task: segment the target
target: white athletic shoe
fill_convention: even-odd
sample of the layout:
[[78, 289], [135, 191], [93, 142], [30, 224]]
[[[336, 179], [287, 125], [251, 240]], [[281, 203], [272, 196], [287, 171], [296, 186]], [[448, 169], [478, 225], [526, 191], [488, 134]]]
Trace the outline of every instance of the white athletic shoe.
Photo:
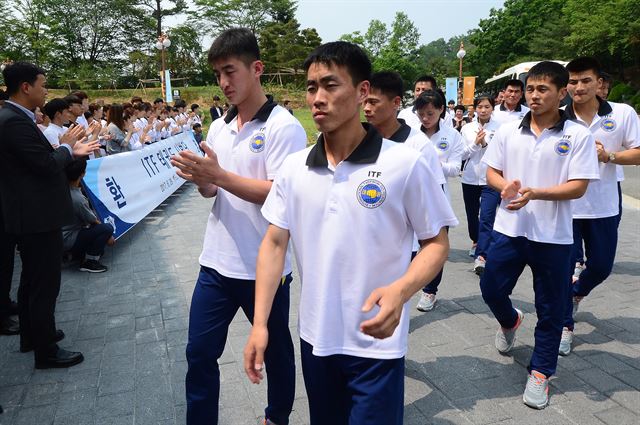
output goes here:
[[549, 379], [544, 375], [534, 370], [532, 370], [529, 376], [523, 395], [523, 401], [525, 405], [537, 409], [544, 409], [549, 403]]
[[559, 354], [562, 356], [567, 356], [571, 352], [571, 348], [573, 337], [573, 331], [566, 327], [563, 327], [561, 339], [559, 349]]
[[495, 341], [495, 345], [497, 350], [501, 353], [508, 353], [512, 349], [515, 344], [516, 337], [516, 332], [522, 322], [524, 318], [524, 313], [518, 309], [515, 309], [518, 316], [517, 321], [514, 327], [510, 329], [507, 329], [500, 327], [496, 334]]
[[486, 260], [485, 260], [480, 256], [475, 259], [474, 263], [474, 267], [473, 269], [474, 273], [480, 276], [484, 273], [485, 268], [486, 264]]
[[436, 295], [434, 294], [426, 293], [422, 292], [421, 296], [416, 308], [420, 311], [424, 312], [431, 311], [435, 307], [436, 301]]
[[475, 257], [476, 255], [476, 245], [473, 245], [470, 249], [468, 253], [469, 256], [471, 257]]
[[578, 280], [579, 277], [583, 270], [586, 268], [585, 265], [584, 265], [580, 263], [576, 263], [575, 266], [573, 274], [573, 276], [572, 276], [574, 281]]

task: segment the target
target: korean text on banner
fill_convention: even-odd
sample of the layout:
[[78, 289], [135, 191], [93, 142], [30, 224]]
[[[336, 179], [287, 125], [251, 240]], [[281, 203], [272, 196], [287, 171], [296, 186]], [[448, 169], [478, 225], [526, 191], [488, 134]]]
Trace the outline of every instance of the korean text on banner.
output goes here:
[[83, 180], [84, 189], [101, 222], [110, 223], [115, 229], [114, 236], [118, 238], [132, 228], [180, 187], [186, 181], [176, 175], [176, 170], [170, 163], [170, 157], [185, 149], [203, 155], [191, 132], [185, 132], [147, 146], [143, 149], [95, 159], [88, 161], [86, 174]]

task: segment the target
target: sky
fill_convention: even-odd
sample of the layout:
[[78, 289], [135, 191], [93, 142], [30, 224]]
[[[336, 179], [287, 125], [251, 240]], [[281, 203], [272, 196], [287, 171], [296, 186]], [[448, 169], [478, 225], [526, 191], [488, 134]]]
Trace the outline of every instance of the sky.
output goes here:
[[367, 0], [299, 0], [298, 4], [297, 17], [303, 28], [312, 27], [316, 29], [324, 42], [337, 40], [341, 35], [357, 31], [365, 33], [371, 20], [376, 19], [380, 20], [390, 26], [397, 11], [404, 11], [420, 32], [420, 44], [426, 44], [440, 38], [448, 39], [453, 36], [464, 34], [469, 30], [477, 27], [480, 20], [489, 16], [491, 8], [501, 8], [505, 0]]
[[[480, 20], [489, 16], [491, 8], [501, 8], [505, 0], [342, 0], [298, 0], [297, 18], [303, 28], [312, 27], [316, 29], [324, 42], [335, 41], [342, 35], [356, 31], [365, 33], [371, 20], [378, 19], [390, 26], [397, 11], [404, 11], [421, 33], [420, 44], [426, 44], [440, 38], [448, 39], [453, 36], [464, 34], [477, 26]], [[165, 25], [172, 26], [185, 20], [183, 16], [166, 18]], [[192, 5], [191, 1], [186, 2]]]

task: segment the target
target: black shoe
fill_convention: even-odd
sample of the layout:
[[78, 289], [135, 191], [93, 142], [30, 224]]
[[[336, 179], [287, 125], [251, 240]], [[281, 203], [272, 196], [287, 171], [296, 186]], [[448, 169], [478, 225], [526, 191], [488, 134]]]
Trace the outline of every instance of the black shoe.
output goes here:
[[0, 335], [16, 335], [20, 333], [20, 329], [19, 322], [9, 317], [5, 317], [7, 318], [0, 319]]
[[9, 315], [18, 315], [19, 313], [19, 309], [18, 304], [17, 302], [11, 301], [9, 308]]
[[[20, 352], [23, 353], [29, 352], [33, 350], [33, 347], [30, 342], [23, 342], [21, 339], [20, 348]], [[65, 335], [63, 331], [59, 329], [57, 331], [56, 329], [55, 337], [53, 342], [56, 343], [64, 339]]]
[[35, 369], [64, 368], [70, 367], [81, 363], [84, 359], [82, 353], [78, 352], [73, 352], [58, 348], [57, 352], [54, 354], [46, 356], [40, 356], [36, 355], [35, 364]]
[[81, 265], [79, 269], [80, 271], [84, 271], [94, 273], [99, 273], [107, 271], [107, 267], [95, 260], [85, 260]]

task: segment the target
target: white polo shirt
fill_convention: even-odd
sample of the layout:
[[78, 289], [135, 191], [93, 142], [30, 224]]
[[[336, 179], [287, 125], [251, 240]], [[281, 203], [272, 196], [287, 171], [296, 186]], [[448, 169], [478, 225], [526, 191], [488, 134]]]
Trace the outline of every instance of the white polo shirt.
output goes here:
[[80, 125], [86, 130], [88, 129], [89, 125], [87, 120], [84, 115], [84, 113], [76, 118], [76, 123]]
[[496, 122], [498, 124], [502, 124], [507, 123], [512, 121], [516, 121], [520, 122], [531, 109], [519, 103], [513, 111], [512, 111], [507, 108], [503, 101], [498, 107], [494, 109], [491, 120]]
[[[575, 122], [568, 120], [564, 111], [560, 111], [561, 119], [551, 129], [545, 129], [538, 137], [530, 130], [531, 114], [527, 114], [521, 122], [514, 121], [500, 126], [482, 159], [487, 165], [502, 172], [506, 181], [521, 180], [522, 187], [547, 188], [559, 185], [575, 179], [598, 180], [599, 176], [597, 156], [593, 137], [589, 131]], [[556, 244], [573, 244], [571, 200], [559, 201], [535, 200], [529, 201], [524, 207], [516, 211], [505, 209], [510, 200], [502, 200], [495, 219], [494, 230], [510, 237], [524, 237], [531, 241]]]
[[51, 145], [55, 148], [59, 147], [60, 143], [59, 140], [61, 136], [65, 134], [68, 130], [68, 128], [63, 126], [59, 126], [51, 122], [44, 131], [43, 133]]
[[[462, 161], [462, 157], [464, 150], [464, 145], [460, 133], [452, 127], [444, 127], [440, 125], [438, 131], [429, 138], [436, 151], [444, 175], [446, 180], [450, 177], [457, 177], [460, 173]], [[450, 192], [448, 188], [448, 183], [444, 184], [444, 191], [450, 202]]]
[[382, 138], [371, 126], [364, 124], [368, 135], [349, 157], [335, 166], [328, 164], [322, 136], [316, 145], [294, 154], [285, 160], [262, 209], [265, 218], [274, 225], [289, 230], [302, 282], [299, 310], [299, 332], [302, 339], [313, 346], [313, 354], [317, 356], [340, 354], [369, 358], [384, 359], [400, 358], [406, 354], [410, 303], [405, 304], [399, 325], [390, 338], [376, 339], [361, 332], [359, 327], [362, 322], [375, 316], [379, 310], [377, 306], [368, 313], [361, 312], [362, 306], [372, 291], [395, 281], [405, 273], [410, 262], [411, 244], [414, 231], [421, 241], [435, 237], [443, 226], [458, 224], [437, 180], [437, 172], [429, 167], [423, 155], [411, 148]]
[[[601, 142], [607, 152], [617, 152], [640, 147], [640, 128], [638, 116], [631, 106], [624, 104], [609, 102], [599, 99], [600, 103], [599, 110], [589, 126], [574, 114], [573, 104], [567, 105], [566, 112], [569, 118], [588, 128], [593, 135], [594, 139]], [[587, 191], [583, 197], [572, 201], [573, 211], [573, 218], [582, 219], [590, 219], [617, 216], [619, 212], [618, 204], [619, 200], [617, 188], [618, 177], [616, 164], [599, 162], [600, 179], [589, 184]]]
[[[298, 121], [285, 109], [269, 99], [249, 122], [245, 123], [239, 132], [237, 122], [237, 109], [231, 108], [224, 119], [217, 120], [211, 125], [206, 142], [216, 153], [221, 167], [230, 172], [248, 178], [263, 180], [273, 180], [285, 158], [291, 153], [305, 148], [307, 140], [304, 130]], [[219, 188], [209, 216], [202, 251], [199, 260], [201, 265], [214, 269], [224, 276], [231, 278], [247, 280], [255, 280], [256, 260], [259, 247], [268, 226], [267, 222], [260, 212], [261, 206], [244, 200], [224, 190]], [[292, 272], [288, 254], [284, 273]]]
[[[437, 152], [430, 141], [424, 133], [408, 126], [402, 119], [398, 119], [401, 125], [400, 128], [388, 139], [397, 143], [403, 143], [407, 146], [421, 152], [425, 157], [430, 168], [435, 171], [437, 183], [444, 187], [446, 180], [442, 171]], [[418, 239], [414, 234], [412, 249], [413, 252], [417, 252], [420, 248]]]
[[[481, 161], [487, 149], [475, 143], [476, 136], [480, 130], [480, 124], [476, 121], [472, 121], [462, 127], [461, 134], [464, 144], [464, 149], [462, 159], [466, 160], [462, 174], [461, 182], [470, 185], [486, 185], [486, 179], [487, 165]], [[488, 146], [500, 125], [491, 119], [482, 126], [485, 131], [485, 142]]]

